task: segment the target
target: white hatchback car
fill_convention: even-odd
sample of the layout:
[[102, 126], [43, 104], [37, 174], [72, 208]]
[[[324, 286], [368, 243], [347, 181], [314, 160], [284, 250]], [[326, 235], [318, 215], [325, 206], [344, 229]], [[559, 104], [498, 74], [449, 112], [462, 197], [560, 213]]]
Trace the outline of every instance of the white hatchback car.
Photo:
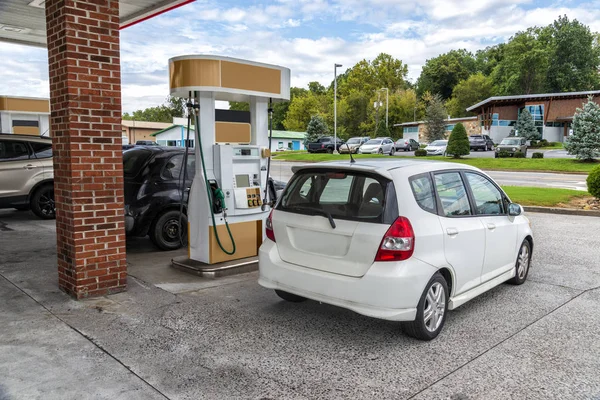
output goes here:
[[353, 164], [337, 162], [293, 167], [294, 174], [266, 222], [266, 239], [259, 251], [259, 284], [266, 288], [274, 289], [281, 298], [294, 302], [310, 299], [346, 308], [367, 316], [404, 322], [404, 332], [423, 341], [435, 338], [443, 327], [447, 312], [506, 281], [521, 285], [527, 279], [533, 246], [533, 237], [529, 222], [518, 204], [514, 204], [495, 182], [479, 169], [461, 164], [421, 160], [362, 160]]

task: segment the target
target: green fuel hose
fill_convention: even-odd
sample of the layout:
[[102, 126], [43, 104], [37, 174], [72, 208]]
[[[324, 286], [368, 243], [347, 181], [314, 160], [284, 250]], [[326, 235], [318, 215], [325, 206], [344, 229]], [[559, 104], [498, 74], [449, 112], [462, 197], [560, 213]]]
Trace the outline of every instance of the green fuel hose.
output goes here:
[[[228, 255], [233, 255], [236, 251], [236, 244], [231, 232], [229, 225], [226, 219], [226, 215], [224, 216], [226, 229], [232, 244], [232, 250], [230, 251], [226, 250], [221, 242], [217, 229], [213, 206], [213, 202], [211, 194], [212, 189], [209, 182], [206, 171], [203, 150], [200, 132], [200, 126], [198, 113], [195, 114], [195, 124], [197, 139], [197, 144], [199, 147], [203, 172], [209, 203], [209, 207], [213, 225], [213, 231], [218, 245], [223, 252]], [[224, 195], [221, 189], [217, 188], [215, 192], [215, 197], [219, 199], [224, 205]]]

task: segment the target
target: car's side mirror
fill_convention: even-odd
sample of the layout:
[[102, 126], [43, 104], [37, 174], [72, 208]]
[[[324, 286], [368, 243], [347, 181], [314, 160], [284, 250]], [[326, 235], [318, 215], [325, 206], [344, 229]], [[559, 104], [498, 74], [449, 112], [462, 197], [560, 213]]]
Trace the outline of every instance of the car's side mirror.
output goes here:
[[510, 203], [508, 207], [508, 212], [509, 216], [517, 216], [521, 214], [522, 212], [522, 207], [518, 204], [514, 203]]

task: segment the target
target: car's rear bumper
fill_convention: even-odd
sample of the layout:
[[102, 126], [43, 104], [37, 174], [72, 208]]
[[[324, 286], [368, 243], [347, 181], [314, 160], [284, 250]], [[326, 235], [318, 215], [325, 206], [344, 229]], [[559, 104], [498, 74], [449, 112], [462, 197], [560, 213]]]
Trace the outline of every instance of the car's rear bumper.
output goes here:
[[265, 288], [281, 290], [325, 303], [349, 309], [363, 315], [382, 319], [398, 321], [411, 321], [415, 319], [418, 301], [427, 283], [435, 272], [435, 268], [414, 258], [405, 261], [393, 263], [374, 263], [363, 277], [352, 277], [325, 272], [288, 263], [281, 259], [275, 243], [267, 239], [259, 249], [259, 284]]

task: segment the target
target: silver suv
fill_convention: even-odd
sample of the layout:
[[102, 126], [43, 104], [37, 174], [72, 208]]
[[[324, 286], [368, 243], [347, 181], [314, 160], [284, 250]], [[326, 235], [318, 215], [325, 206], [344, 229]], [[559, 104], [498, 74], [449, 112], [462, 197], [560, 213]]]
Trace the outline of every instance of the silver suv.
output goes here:
[[52, 149], [52, 142], [50, 138], [11, 134], [0, 134], [0, 208], [15, 208], [21, 210], [31, 209], [38, 217], [45, 219], [55, 219], [54, 191]]

